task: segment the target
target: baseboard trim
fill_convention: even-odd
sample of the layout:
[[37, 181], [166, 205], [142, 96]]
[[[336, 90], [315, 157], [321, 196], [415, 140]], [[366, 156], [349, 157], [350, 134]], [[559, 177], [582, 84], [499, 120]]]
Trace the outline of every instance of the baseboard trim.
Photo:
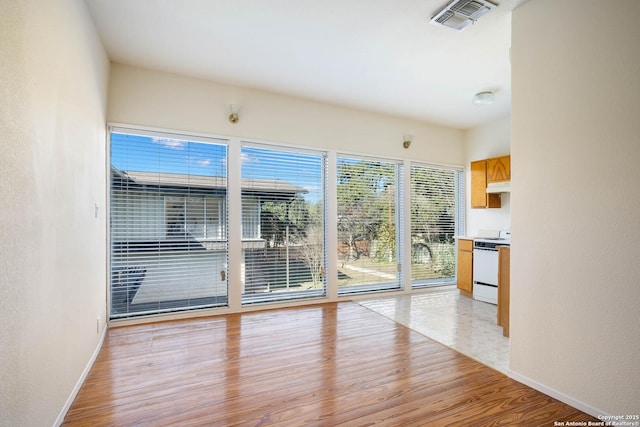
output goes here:
[[97, 346], [77, 382], [55, 421], [54, 427], [58, 427], [61, 426], [67, 413], [80, 390], [94, 363], [103, 345], [108, 328], [105, 324]]
[[579, 410], [597, 418], [601, 416], [611, 415], [603, 411], [574, 398], [554, 389], [527, 377], [507, 369], [507, 375], [511, 378], [528, 386], [569, 405]]

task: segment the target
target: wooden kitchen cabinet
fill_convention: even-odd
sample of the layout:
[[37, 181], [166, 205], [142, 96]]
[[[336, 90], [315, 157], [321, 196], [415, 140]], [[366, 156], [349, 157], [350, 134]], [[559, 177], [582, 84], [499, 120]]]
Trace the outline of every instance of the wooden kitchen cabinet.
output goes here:
[[510, 299], [510, 246], [498, 246], [498, 291], [497, 314], [497, 324], [503, 328], [503, 336], [508, 337], [509, 335], [509, 321]]
[[508, 156], [504, 156], [488, 159], [487, 160], [487, 183], [509, 181], [510, 179], [510, 155], [506, 155]]
[[471, 296], [473, 289], [473, 240], [469, 239], [458, 239], [458, 255], [457, 278], [457, 288], [464, 294]]
[[500, 194], [486, 194], [487, 180], [488, 160], [479, 160], [470, 163], [471, 175], [471, 208], [500, 208], [501, 206]]

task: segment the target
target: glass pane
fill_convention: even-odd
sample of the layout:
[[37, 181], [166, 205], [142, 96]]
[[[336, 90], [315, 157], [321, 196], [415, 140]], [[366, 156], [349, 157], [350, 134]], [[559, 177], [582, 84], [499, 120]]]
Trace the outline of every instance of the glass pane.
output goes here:
[[172, 239], [184, 239], [186, 235], [185, 216], [185, 197], [165, 196], [166, 220], [166, 224], [167, 238]]
[[198, 239], [204, 239], [205, 235], [205, 204], [204, 197], [189, 197], [186, 201], [186, 233], [189, 238]]
[[111, 284], [111, 305], [110, 314], [112, 318], [223, 305], [227, 304], [226, 181], [227, 148], [223, 141], [192, 141], [187, 137], [148, 135], [136, 130], [130, 134], [123, 132], [111, 132]]
[[339, 157], [337, 163], [338, 253], [338, 281], [340, 293], [359, 292], [388, 289], [396, 289], [400, 286], [396, 259], [397, 239], [396, 225], [397, 221], [397, 200], [396, 195], [398, 175], [398, 166], [394, 163], [363, 159]]
[[243, 239], [260, 239], [260, 210], [258, 197], [247, 194], [244, 194], [242, 198], [242, 233]]
[[245, 145], [242, 150], [242, 199], [243, 251], [243, 304], [291, 299], [325, 295], [324, 265], [324, 171], [326, 160], [323, 153], [278, 150]]
[[205, 237], [208, 239], [226, 239], [226, 228], [224, 222], [226, 210], [225, 203], [225, 199], [222, 197], [206, 197], [206, 212]]
[[460, 171], [423, 165], [412, 165], [411, 170], [411, 252], [412, 278], [413, 286], [425, 286], [437, 284], [449, 284], [455, 282], [455, 252], [456, 216], [457, 176]]

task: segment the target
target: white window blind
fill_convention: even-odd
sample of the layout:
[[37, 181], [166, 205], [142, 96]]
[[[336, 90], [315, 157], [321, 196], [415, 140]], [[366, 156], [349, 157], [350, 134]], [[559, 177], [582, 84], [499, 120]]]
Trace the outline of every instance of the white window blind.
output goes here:
[[401, 247], [399, 243], [398, 215], [399, 197], [398, 185], [400, 177], [401, 164], [379, 159], [339, 156], [337, 160], [338, 260], [338, 278], [339, 294], [391, 289], [396, 289], [400, 287], [397, 250]]
[[326, 155], [321, 152], [280, 148], [245, 143], [242, 148], [242, 214], [243, 304], [326, 295], [324, 272], [325, 268], [324, 217], [326, 166]]
[[209, 138], [143, 131], [134, 129], [112, 128], [110, 132], [111, 166], [110, 199], [110, 242], [111, 292], [110, 317], [117, 318], [227, 304], [227, 283], [226, 279], [227, 257], [227, 182], [226, 178], [227, 148], [225, 141]]
[[464, 179], [463, 170], [415, 163], [411, 164], [411, 261], [412, 283], [414, 287], [450, 283], [454, 283], [456, 271], [455, 236], [464, 233]]

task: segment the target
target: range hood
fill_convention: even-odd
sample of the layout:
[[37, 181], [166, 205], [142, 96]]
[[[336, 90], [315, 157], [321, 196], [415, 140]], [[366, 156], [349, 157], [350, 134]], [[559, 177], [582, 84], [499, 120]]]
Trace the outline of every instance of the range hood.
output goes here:
[[486, 193], [509, 193], [511, 192], [510, 187], [510, 181], [504, 181], [502, 182], [488, 183], [486, 189]]

